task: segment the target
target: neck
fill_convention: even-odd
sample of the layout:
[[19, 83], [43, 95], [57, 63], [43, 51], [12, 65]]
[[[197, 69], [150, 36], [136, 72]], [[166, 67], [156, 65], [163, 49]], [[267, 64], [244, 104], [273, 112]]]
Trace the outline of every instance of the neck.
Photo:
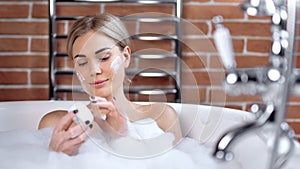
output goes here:
[[108, 100], [113, 101], [116, 107], [120, 113], [126, 113], [129, 117], [131, 113], [135, 112], [135, 108], [133, 103], [126, 97], [124, 93], [123, 86], [120, 87], [116, 89], [114, 89], [110, 98], [105, 98]]

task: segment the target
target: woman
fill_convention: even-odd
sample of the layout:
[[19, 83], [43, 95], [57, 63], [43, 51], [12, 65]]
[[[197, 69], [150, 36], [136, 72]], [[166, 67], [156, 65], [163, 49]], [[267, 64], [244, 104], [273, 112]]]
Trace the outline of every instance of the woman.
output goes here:
[[[175, 137], [173, 144], [179, 141], [182, 136], [177, 115], [175, 111], [170, 106], [163, 104], [158, 104], [140, 105], [132, 102], [127, 99], [123, 91], [123, 83], [125, 76], [125, 69], [129, 66], [131, 54], [129, 35], [123, 24], [118, 18], [108, 14], [103, 14], [94, 16], [87, 16], [75, 22], [68, 37], [67, 46], [68, 55], [72, 57], [74, 64], [74, 68], [83, 88], [91, 97], [91, 102], [88, 106], [94, 117], [94, 126], [97, 125], [112, 138], [127, 136], [128, 132], [127, 119], [131, 122], [135, 122], [143, 119], [152, 118], [161, 130], [173, 133]], [[39, 129], [47, 127], [54, 127], [53, 134], [49, 145], [50, 149], [59, 152], [63, 152], [69, 155], [74, 155], [87, 138], [87, 133], [95, 133], [97, 127], [93, 127], [91, 131], [88, 126], [82, 127], [82, 124], [77, 124], [73, 123], [74, 114], [63, 111], [55, 111], [44, 116], [40, 122]]]

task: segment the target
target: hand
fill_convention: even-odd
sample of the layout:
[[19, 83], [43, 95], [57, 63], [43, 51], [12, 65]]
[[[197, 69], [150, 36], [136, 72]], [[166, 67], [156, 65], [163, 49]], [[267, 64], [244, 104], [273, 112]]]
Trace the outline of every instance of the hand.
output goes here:
[[[125, 136], [127, 133], [126, 119], [125, 118], [122, 114], [120, 114], [115, 105], [113, 101], [108, 101], [104, 98], [98, 97], [95, 98], [90, 100], [92, 101], [91, 108], [92, 114], [93, 112], [95, 122], [97, 122], [102, 129], [112, 137]], [[106, 115], [106, 118], [102, 118], [105, 117]]]
[[76, 115], [72, 113], [67, 113], [66, 115], [62, 117], [54, 129], [50, 143], [49, 148], [54, 151], [59, 152], [63, 152], [66, 154], [71, 155], [75, 155], [78, 151], [79, 148], [82, 144], [87, 139], [88, 135], [88, 133], [90, 130], [88, 126], [84, 124], [78, 124], [74, 126], [72, 126], [73, 121], [73, 117]]

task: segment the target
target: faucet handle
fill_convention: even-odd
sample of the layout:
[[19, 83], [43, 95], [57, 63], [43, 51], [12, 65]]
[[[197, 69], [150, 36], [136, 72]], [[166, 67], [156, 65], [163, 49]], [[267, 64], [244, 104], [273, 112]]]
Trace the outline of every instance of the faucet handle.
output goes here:
[[233, 69], [236, 67], [236, 63], [234, 58], [234, 54], [232, 45], [231, 36], [229, 30], [222, 25], [223, 20], [222, 16], [215, 16], [212, 21], [215, 25], [216, 29], [214, 33], [214, 40], [218, 51], [224, 66], [227, 69]]

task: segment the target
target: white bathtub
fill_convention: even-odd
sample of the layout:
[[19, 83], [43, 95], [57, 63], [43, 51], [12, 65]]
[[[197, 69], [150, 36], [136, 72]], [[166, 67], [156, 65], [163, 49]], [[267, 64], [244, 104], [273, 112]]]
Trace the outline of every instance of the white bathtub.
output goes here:
[[[219, 137], [230, 129], [244, 124], [253, 120], [254, 120], [254, 115], [250, 113], [238, 110], [231, 109], [211, 106], [187, 104], [167, 103], [170, 105], [177, 111], [180, 117], [181, 127], [183, 134], [187, 137], [193, 138], [213, 149]], [[5, 131], [21, 129], [36, 130], [41, 117], [51, 111], [61, 109], [68, 109], [73, 102], [71, 101], [21, 101], [17, 102], [0, 102], [0, 131]], [[257, 133], [251, 134], [242, 139], [240, 143], [236, 144], [233, 149], [234, 156], [234, 160], [239, 163], [245, 168], [253, 169], [254, 168], [258, 168], [265, 169], [267, 165], [266, 159], [269, 158], [268, 152], [270, 151], [267, 144], [268, 133], [259, 132]], [[297, 146], [293, 158], [300, 158], [300, 151]], [[290, 168], [295, 165], [291, 163], [285, 168]]]
[[[214, 142], [226, 131], [231, 128], [235, 127], [250, 121], [254, 119], [254, 116], [250, 113], [238, 110], [231, 109], [225, 108], [208, 106], [202, 105], [184, 104], [168, 103], [170, 105], [177, 111], [180, 116], [180, 120], [183, 133], [187, 136], [194, 138], [204, 143], [209, 142], [209, 143]], [[17, 129], [28, 129], [33, 130], [37, 129], [38, 124], [41, 118], [46, 114], [54, 110], [67, 110], [74, 101], [20, 101], [18, 102], [0, 102], [0, 131], [5, 131]]]

